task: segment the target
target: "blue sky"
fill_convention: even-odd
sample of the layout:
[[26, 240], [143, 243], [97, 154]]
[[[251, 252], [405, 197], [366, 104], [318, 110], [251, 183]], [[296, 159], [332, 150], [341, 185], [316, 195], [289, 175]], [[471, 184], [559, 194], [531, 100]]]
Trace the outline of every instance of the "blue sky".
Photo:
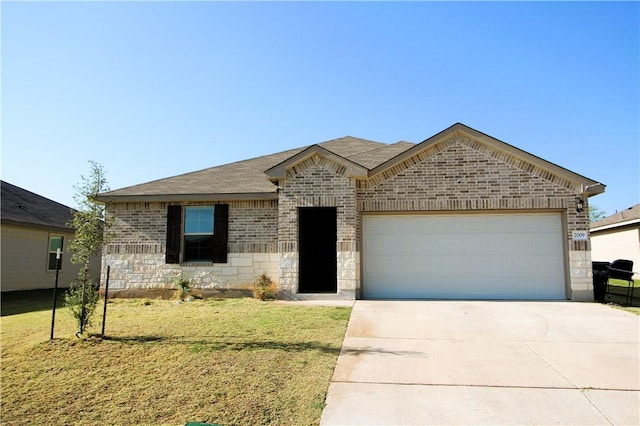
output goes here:
[[608, 186], [606, 192], [590, 201], [610, 214], [640, 202], [640, 4], [636, 2], [495, 2], [316, 2], [191, 2], [1, 2], [2, 179], [73, 207], [73, 187], [88, 170], [89, 159], [103, 164], [113, 189], [349, 135], [389, 143], [401, 140], [420, 142], [455, 123], [460, 122]]

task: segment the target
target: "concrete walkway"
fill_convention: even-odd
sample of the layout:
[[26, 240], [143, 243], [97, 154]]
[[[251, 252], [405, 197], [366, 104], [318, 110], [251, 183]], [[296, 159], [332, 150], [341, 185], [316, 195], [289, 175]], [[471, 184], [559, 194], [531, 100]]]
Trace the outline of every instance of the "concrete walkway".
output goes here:
[[321, 421], [321, 425], [407, 425], [414, 424], [569, 425], [640, 425], [640, 317], [600, 304], [568, 302], [356, 301], [330, 387]]

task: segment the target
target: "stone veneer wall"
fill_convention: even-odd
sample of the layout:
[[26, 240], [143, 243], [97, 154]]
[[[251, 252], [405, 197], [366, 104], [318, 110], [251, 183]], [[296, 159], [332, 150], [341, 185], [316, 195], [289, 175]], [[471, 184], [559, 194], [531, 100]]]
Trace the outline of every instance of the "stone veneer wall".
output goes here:
[[213, 203], [199, 202], [171, 203], [158, 202], [142, 203], [115, 203], [108, 206], [108, 215], [116, 220], [111, 232], [115, 237], [105, 249], [103, 256], [102, 281], [104, 286], [107, 265], [111, 266], [110, 281], [110, 289], [171, 288], [171, 279], [181, 275], [192, 280], [194, 286], [202, 289], [213, 290], [247, 289], [259, 274], [266, 273], [277, 283], [278, 275], [277, 232], [277, 200], [267, 200], [265, 201], [234, 201], [226, 202], [229, 206], [229, 243], [228, 262], [224, 264], [201, 263], [165, 264], [167, 208], [169, 204], [179, 204], [185, 206], [221, 204], [218, 202]]
[[565, 239], [569, 258], [566, 265], [570, 286], [568, 297], [574, 300], [593, 300], [592, 287], [590, 249], [588, 241], [572, 241], [573, 230], [589, 230], [588, 205], [585, 199], [585, 210], [580, 213], [576, 212], [575, 198], [580, 189], [572, 183], [535, 166], [516, 159], [506, 153], [494, 151], [480, 142], [466, 138], [452, 137], [426, 150], [396, 166], [366, 181], [357, 181], [358, 211], [362, 213], [401, 211], [426, 212], [502, 211], [517, 210], [528, 211], [541, 210], [562, 212], [567, 233]]
[[287, 177], [280, 182], [278, 223], [279, 231], [278, 245], [280, 273], [279, 279], [281, 292], [287, 297], [297, 297], [298, 285], [298, 207], [337, 207], [337, 287], [339, 296], [352, 299], [356, 297], [356, 287], [359, 282], [360, 260], [357, 239], [357, 227], [358, 219], [356, 207], [355, 181], [344, 176], [344, 168], [316, 154], [287, 171]]
[[250, 289], [253, 282], [260, 274], [267, 273], [277, 284], [278, 270], [278, 253], [229, 253], [227, 264], [190, 264], [176, 265], [166, 264], [164, 252], [154, 254], [108, 254], [103, 257], [103, 286], [106, 278], [106, 264], [111, 267], [109, 290], [172, 288], [171, 280], [180, 276], [190, 279], [194, 288], [220, 291]]

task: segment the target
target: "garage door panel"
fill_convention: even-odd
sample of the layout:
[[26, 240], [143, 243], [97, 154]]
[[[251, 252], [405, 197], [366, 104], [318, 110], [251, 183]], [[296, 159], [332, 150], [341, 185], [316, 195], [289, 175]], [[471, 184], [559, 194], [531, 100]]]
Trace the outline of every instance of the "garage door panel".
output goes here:
[[392, 252], [397, 251], [397, 247], [401, 246], [401, 240], [398, 238], [390, 238], [386, 239], [382, 238], [370, 238], [363, 243], [363, 249], [367, 252], [372, 256], [381, 255], [388, 256], [388, 253]]
[[564, 282], [564, 262], [560, 214], [473, 214], [475, 215], [367, 216], [363, 218], [363, 285], [365, 298], [427, 298], [482, 299], [561, 299], [565, 297]]

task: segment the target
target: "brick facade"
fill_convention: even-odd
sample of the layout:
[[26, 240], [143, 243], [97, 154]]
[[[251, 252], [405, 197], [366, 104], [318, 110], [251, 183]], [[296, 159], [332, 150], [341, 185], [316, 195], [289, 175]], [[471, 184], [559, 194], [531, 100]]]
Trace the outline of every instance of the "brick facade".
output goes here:
[[354, 179], [344, 176], [345, 168], [316, 154], [301, 162], [287, 171], [287, 177], [279, 182], [279, 236], [278, 243], [280, 258], [280, 274], [279, 279], [281, 291], [292, 297], [298, 292], [298, 207], [337, 207], [337, 252], [338, 296], [354, 299], [356, 295], [357, 279], [359, 275], [359, 257], [357, 251], [357, 229], [358, 217], [356, 209], [356, 192]]
[[[572, 232], [588, 230], [588, 205], [585, 197], [584, 212], [577, 212], [575, 199], [581, 190], [580, 185], [558, 174], [477, 139], [455, 134], [423, 149], [370, 177], [350, 176], [348, 167], [335, 158], [329, 159], [316, 152], [287, 166], [285, 176], [278, 179], [278, 200], [254, 201], [229, 201], [229, 260], [228, 264], [164, 265], [167, 203], [113, 203], [107, 210], [115, 219], [114, 239], [105, 251], [104, 262], [112, 266], [112, 283], [118, 288], [167, 286], [171, 277], [184, 273], [204, 288], [247, 288], [259, 273], [266, 272], [278, 283], [282, 297], [298, 298], [298, 207], [337, 207], [337, 262], [338, 298], [358, 298], [361, 290], [360, 268], [361, 215], [374, 212], [412, 212], [420, 215], [435, 212], [560, 212], [565, 230], [567, 297], [573, 300], [592, 300], [590, 247], [588, 241], [572, 241]], [[170, 204], [193, 205], [208, 205], [217, 203], [183, 202]]]
[[371, 179], [357, 181], [358, 212], [390, 212], [399, 211], [422, 212], [452, 212], [461, 213], [473, 211], [560, 211], [566, 224], [566, 244], [569, 256], [567, 264], [570, 292], [569, 297], [573, 300], [592, 300], [591, 262], [588, 241], [572, 241], [573, 231], [588, 230], [588, 206], [585, 199], [584, 212], [577, 213], [575, 198], [580, 189], [570, 182], [533, 165], [518, 160], [502, 152], [491, 150], [479, 142], [466, 138], [450, 138], [426, 149], [414, 157]]
[[178, 204], [184, 206], [215, 205], [223, 202], [143, 203], [116, 203], [109, 205], [108, 215], [116, 220], [109, 233], [113, 236], [103, 255], [103, 275], [106, 274], [106, 265], [111, 266], [110, 287], [114, 289], [149, 288], [170, 288], [172, 278], [182, 275], [192, 280], [193, 284], [199, 288], [215, 290], [247, 289], [259, 274], [266, 273], [275, 280], [278, 276], [277, 237], [277, 216], [278, 212], [276, 199], [263, 201], [234, 201], [226, 202], [229, 206], [229, 261], [225, 264], [192, 264], [174, 265], [165, 263], [167, 212], [169, 204]]

